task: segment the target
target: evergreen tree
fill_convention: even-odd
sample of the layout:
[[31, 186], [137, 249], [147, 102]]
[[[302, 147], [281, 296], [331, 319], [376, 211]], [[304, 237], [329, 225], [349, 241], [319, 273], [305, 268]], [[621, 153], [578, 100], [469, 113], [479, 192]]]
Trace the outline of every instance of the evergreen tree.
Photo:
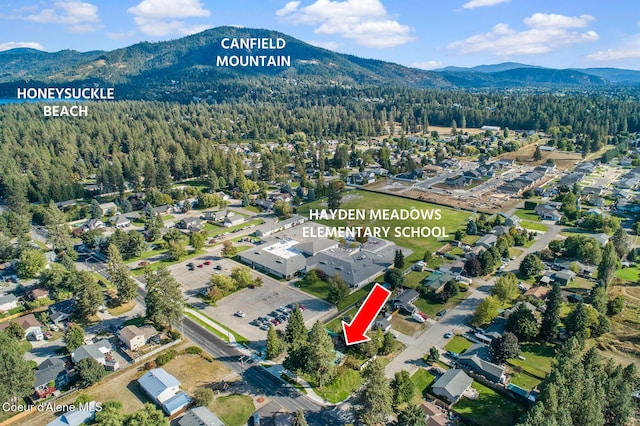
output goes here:
[[124, 424], [125, 416], [122, 410], [122, 403], [119, 401], [107, 401], [102, 404], [102, 410], [95, 413], [95, 426], [121, 426]]
[[398, 426], [427, 426], [427, 421], [424, 413], [420, 407], [414, 404], [409, 403], [405, 408], [398, 413]]
[[76, 315], [83, 320], [87, 320], [90, 316], [94, 316], [104, 301], [104, 297], [101, 288], [94, 277], [88, 271], [77, 271], [75, 274], [77, 293], [77, 308]]
[[620, 266], [620, 261], [616, 252], [614, 246], [612, 242], [607, 242], [604, 248], [601, 261], [598, 267], [598, 276], [599, 280], [603, 282], [605, 286], [608, 286], [611, 281], [615, 276], [617, 270]]
[[284, 347], [283, 343], [280, 339], [273, 325], [270, 325], [267, 334], [266, 355], [267, 359], [273, 359], [282, 353]]
[[534, 152], [533, 159], [534, 161], [538, 161], [542, 160], [542, 154], [540, 148], [540, 146], [536, 146], [536, 148]]
[[593, 291], [590, 298], [590, 302], [593, 308], [597, 310], [600, 314], [606, 314], [607, 310], [607, 304], [608, 302], [605, 288], [601, 285], [597, 285]]
[[516, 335], [520, 341], [530, 341], [538, 335], [538, 324], [534, 313], [523, 304], [522, 304], [513, 312], [512, 312], [507, 321], [506, 329]]
[[500, 338], [492, 340], [491, 347], [492, 357], [496, 362], [501, 363], [510, 358], [514, 358], [520, 354], [520, 347], [518, 342], [518, 338], [512, 332], [506, 332]]
[[91, 218], [94, 219], [102, 219], [103, 214], [104, 214], [100, 205], [96, 199], [92, 199], [90, 209]]
[[576, 306], [567, 317], [565, 320], [565, 324], [567, 328], [567, 330], [574, 334], [578, 338], [582, 340], [588, 338], [590, 334], [589, 325], [589, 320], [586, 306], [583, 302], [579, 302]]
[[333, 342], [327, 332], [322, 322], [317, 321], [312, 328], [309, 334], [309, 340], [306, 365], [306, 369], [307, 373], [313, 375], [320, 387], [327, 384], [331, 383], [334, 379], [336, 375], [336, 367], [334, 363], [335, 358], [335, 354]]
[[356, 404], [360, 406], [358, 413], [361, 421], [367, 425], [386, 424], [387, 417], [393, 412], [392, 407], [392, 394], [389, 382], [386, 378], [383, 366], [377, 358], [369, 364], [363, 373], [365, 383], [357, 393], [355, 399]]
[[76, 369], [80, 378], [79, 384], [84, 387], [90, 386], [98, 382], [105, 376], [106, 372], [103, 366], [93, 358], [89, 357], [81, 359], [76, 365]]
[[416, 387], [409, 374], [406, 370], [402, 370], [395, 373], [394, 378], [391, 382], [391, 388], [393, 392], [393, 405], [396, 407], [404, 403], [410, 403], [415, 395]]
[[397, 249], [395, 252], [394, 263], [394, 267], [400, 269], [401, 269], [405, 266], [404, 255], [401, 249]]
[[336, 305], [345, 298], [349, 294], [350, 290], [348, 286], [344, 281], [338, 274], [334, 274], [334, 276], [330, 277], [327, 282], [328, 288], [328, 292], [327, 301], [332, 304]]
[[35, 376], [34, 371], [27, 361], [23, 358], [23, 354], [17, 342], [4, 333], [0, 333], [0, 365], [0, 401], [7, 402], [14, 398], [19, 398], [33, 392], [33, 386], [35, 382]]
[[47, 241], [52, 245], [54, 249], [61, 251], [69, 251], [73, 250], [73, 244], [65, 216], [56, 206], [53, 202], [50, 202], [45, 214], [45, 222], [47, 233]]
[[133, 278], [129, 275], [129, 270], [124, 263], [119, 250], [114, 244], [110, 244], [108, 248], [108, 257], [107, 272], [112, 283], [116, 286], [119, 304], [124, 304], [135, 298], [137, 290], [137, 285]]
[[471, 220], [469, 220], [466, 227], [466, 234], [471, 235], [476, 235], [478, 231], [475, 221]]
[[611, 241], [619, 258], [622, 259], [627, 255], [630, 249], [628, 237], [627, 232], [621, 226], [617, 228], [610, 241]]
[[440, 356], [440, 352], [436, 346], [432, 346], [429, 351], [429, 354], [427, 358], [427, 362], [432, 364], [437, 362], [439, 360]]
[[530, 253], [525, 256], [521, 263], [519, 267], [519, 271], [522, 277], [529, 278], [537, 275], [544, 271], [544, 266], [540, 259], [534, 254]]
[[146, 310], [147, 318], [158, 326], [171, 328], [181, 320], [183, 313], [182, 293], [180, 289], [180, 285], [173, 277], [168, 269], [164, 265], [156, 271], [148, 270], [145, 274], [147, 295], [145, 297]]
[[328, 189], [328, 209], [334, 211], [332, 210], [337, 210], [340, 208], [342, 197], [341, 193], [344, 187], [344, 182], [335, 180], [329, 184]]
[[540, 331], [540, 336], [543, 340], [548, 341], [555, 339], [558, 335], [558, 327], [560, 323], [560, 310], [562, 302], [560, 285], [558, 283], [554, 283], [548, 298], [545, 313], [544, 311]]

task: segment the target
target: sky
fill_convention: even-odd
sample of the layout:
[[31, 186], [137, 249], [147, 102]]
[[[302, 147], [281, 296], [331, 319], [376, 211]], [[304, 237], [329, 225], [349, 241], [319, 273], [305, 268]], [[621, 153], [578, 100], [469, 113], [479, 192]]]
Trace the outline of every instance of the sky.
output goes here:
[[218, 26], [229, 25], [276, 30], [309, 43], [343, 53], [394, 62], [407, 66], [429, 69], [451, 66], [466, 67], [510, 61], [555, 68], [609, 67], [640, 69], [640, 9], [633, 0], [295, 0], [3, 0], [0, 6], [0, 51], [23, 46], [52, 52], [64, 49], [83, 51], [116, 49], [144, 41], [170, 40]]

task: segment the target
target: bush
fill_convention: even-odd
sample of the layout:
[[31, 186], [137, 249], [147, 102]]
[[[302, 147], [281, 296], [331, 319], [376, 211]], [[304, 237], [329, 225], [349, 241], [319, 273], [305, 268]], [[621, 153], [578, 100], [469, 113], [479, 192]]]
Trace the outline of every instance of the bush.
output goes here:
[[177, 356], [177, 352], [173, 349], [171, 349], [155, 358], [155, 361], [157, 365], [157, 366], [161, 366], [167, 364]]
[[358, 370], [360, 367], [361, 362], [357, 359], [354, 357], [350, 355], [348, 355], [345, 360], [344, 362], [344, 366], [354, 370]]
[[154, 369], [158, 366], [157, 365], [155, 361], [156, 360], [152, 360], [147, 362], [144, 364], [144, 370], [149, 370]]
[[171, 330], [169, 333], [170, 336], [173, 341], [177, 340], [181, 338], [181, 335], [179, 331], [175, 330]]
[[186, 348], [184, 352], [187, 354], [197, 354], [195, 355], [202, 353], [202, 348], [195, 346], [191, 346], [187, 348]]
[[202, 388], [204, 389], [199, 389], [195, 391], [194, 398], [194, 402], [196, 406], [202, 406], [206, 407], [212, 402], [214, 397], [214, 393], [211, 389], [207, 388]]

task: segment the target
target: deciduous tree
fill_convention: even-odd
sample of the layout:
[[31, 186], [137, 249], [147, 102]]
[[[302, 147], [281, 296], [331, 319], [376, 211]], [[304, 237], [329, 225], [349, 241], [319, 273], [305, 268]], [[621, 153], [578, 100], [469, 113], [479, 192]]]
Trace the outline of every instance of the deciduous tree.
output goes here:
[[84, 344], [85, 333], [83, 328], [77, 324], [72, 324], [65, 333], [64, 339], [66, 346], [68, 352], [71, 353]]
[[81, 359], [76, 365], [76, 367], [79, 377], [80, 377], [79, 384], [84, 387], [90, 386], [98, 382], [103, 378], [106, 373], [104, 367], [97, 361], [90, 357]]
[[416, 388], [409, 374], [406, 370], [402, 370], [395, 373], [394, 378], [391, 382], [391, 388], [393, 392], [393, 405], [396, 407], [404, 403], [408, 403], [412, 401], [415, 394]]

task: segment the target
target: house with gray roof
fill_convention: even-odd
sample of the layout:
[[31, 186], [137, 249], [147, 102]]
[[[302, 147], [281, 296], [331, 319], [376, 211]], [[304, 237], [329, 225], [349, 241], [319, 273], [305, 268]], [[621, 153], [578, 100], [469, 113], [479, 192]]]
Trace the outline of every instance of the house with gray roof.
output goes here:
[[79, 347], [71, 353], [71, 358], [74, 364], [76, 364], [86, 358], [92, 358], [108, 369], [117, 370], [119, 367], [119, 363], [112, 357], [111, 352], [113, 349], [111, 343], [105, 338], [94, 343], [83, 345]]
[[475, 343], [459, 356], [457, 361], [457, 365], [468, 370], [481, 375], [493, 382], [498, 383], [504, 383], [506, 379], [505, 368], [489, 361], [490, 357], [490, 346], [483, 343]]
[[392, 300], [392, 304], [395, 309], [403, 309], [408, 312], [413, 313], [416, 309], [412, 303], [419, 297], [419, 293], [413, 289], [407, 289], [399, 294]]
[[435, 381], [432, 387], [432, 392], [436, 395], [441, 397], [448, 401], [452, 405], [458, 401], [471, 385], [473, 381], [473, 379], [466, 375], [462, 369], [451, 369], [447, 371], [439, 378]]
[[306, 217], [298, 215], [294, 215], [289, 218], [277, 222], [273, 224], [270, 228], [266, 229], [260, 229], [256, 230], [255, 235], [258, 237], [262, 238], [293, 227], [304, 223], [308, 220]]
[[66, 369], [66, 364], [62, 358], [58, 357], [50, 357], [39, 365], [35, 373], [34, 391], [38, 399], [47, 397], [69, 383], [69, 376]]
[[206, 407], [199, 406], [201, 407], [195, 407], [187, 411], [183, 417], [179, 419], [178, 424], [180, 426], [225, 426], [223, 422], [213, 413]]
[[486, 249], [488, 249], [494, 245], [496, 244], [497, 238], [495, 234], [486, 234], [476, 241], [475, 245], [478, 246], [483, 247]]
[[14, 294], [10, 293], [0, 297], [0, 311], [6, 312], [17, 307], [18, 299]]
[[570, 270], [561, 270], [563, 271], [559, 271], [554, 274], [554, 281], [560, 284], [561, 285], [567, 285], [576, 278], [576, 273]]

